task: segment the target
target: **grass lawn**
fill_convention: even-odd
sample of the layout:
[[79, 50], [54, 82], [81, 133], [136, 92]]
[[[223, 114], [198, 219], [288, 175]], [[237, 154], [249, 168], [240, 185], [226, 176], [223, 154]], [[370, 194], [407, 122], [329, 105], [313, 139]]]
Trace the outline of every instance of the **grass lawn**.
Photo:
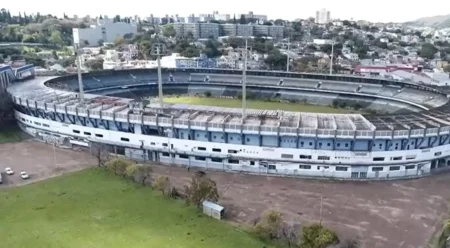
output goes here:
[[[348, 109], [338, 109], [331, 107], [306, 104], [298, 103], [293, 103], [271, 102], [255, 100], [247, 100], [247, 107], [251, 109], [283, 110], [287, 111], [300, 112], [327, 113], [358, 113], [360, 112]], [[235, 108], [240, 108], [242, 104], [240, 99], [215, 98], [211, 98], [190, 96], [173, 97], [169, 96], [164, 98], [165, 103], [176, 103], [183, 104], [200, 105], [213, 106]]]
[[21, 131], [18, 127], [14, 126], [0, 126], [0, 144], [3, 143], [14, 142], [19, 141], [22, 139], [21, 136]]
[[0, 189], [0, 235], [1, 247], [13, 248], [17, 247], [74, 248], [86, 247], [107, 248], [142, 247], [175, 248], [179, 247], [210, 248], [240, 247], [250, 248], [254, 247], [261, 248], [264, 244], [252, 238], [245, 233], [227, 224], [202, 215], [196, 209], [184, 206], [182, 202], [166, 198], [148, 188], [117, 177], [101, 169], [90, 169], [18, 188]]

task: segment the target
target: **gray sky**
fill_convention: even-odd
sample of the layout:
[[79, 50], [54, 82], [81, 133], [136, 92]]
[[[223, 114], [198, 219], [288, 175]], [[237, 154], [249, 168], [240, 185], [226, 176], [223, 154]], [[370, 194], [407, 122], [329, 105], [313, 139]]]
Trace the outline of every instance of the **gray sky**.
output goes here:
[[89, 15], [93, 16], [104, 15], [113, 16], [117, 14], [124, 16], [135, 16], [146, 17], [152, 14], [159, 16], [178, 14], [183, 17], [190, 14], [211, 13], [216, 9], [220, 13], [240, 14], [252, 11], [256, 14], [266, 14], [271, 19], [281, 18], [291, 20], [298, 18], [304, 18], [313, 17], [318, 9], [325, 8], [330, 11], [333, 18], [361, 20], [389, 22], [400, 22], [413, 20], [423, 17], [450, 14], [450, 0], [432, 0], [427, 2], [402, 0], [375, 0], [369, 1], [359, 0], [323, 0], [315, 1], [289, 0], [281, 1], [227, 0], [222, 1], [202, 0], [173, 0], [169, 1], [151, 0], [102, 1], [98, 0], [82, 0], [68, 1], [46, 0], [22, 0], [16, 1], [2, 1], [1, 7], [11, 10], [14, 14], [20, 12], [50, 14], [61, 16], [65, 13], [70, 16], [76, 14], [80, 16]]

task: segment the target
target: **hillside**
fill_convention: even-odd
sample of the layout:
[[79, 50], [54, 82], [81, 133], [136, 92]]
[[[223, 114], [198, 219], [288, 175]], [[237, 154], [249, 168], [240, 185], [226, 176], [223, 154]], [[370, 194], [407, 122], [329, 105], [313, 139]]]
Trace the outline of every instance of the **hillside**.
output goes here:
[[429, 27], [438, 28], [450, 28], [450, 14], [448, 15], [443, 15], [428, 17], [421, 18], [414, 21], [404, 23], [406, 24], [404, 25], [413, 26]]

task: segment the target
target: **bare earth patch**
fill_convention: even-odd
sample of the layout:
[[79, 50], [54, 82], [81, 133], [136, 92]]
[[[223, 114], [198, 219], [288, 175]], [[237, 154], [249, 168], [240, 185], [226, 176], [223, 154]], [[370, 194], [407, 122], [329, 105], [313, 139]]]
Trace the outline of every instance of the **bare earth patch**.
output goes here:
[[[337, 182], [271, 177], [257, 176], [207, 171], [208, 175], [214, 179], [219, 187], [220, 203], [226, 207], [227, 214], [235, 224], [249, 224], [266, 209], [277, 209], [285, 215], [286, 220], [304, 223], [318, 222], [320, 218], [320, 197], [322, 193], [323, 200], [322, 223], [336, 231], [342, 237], [359, 237], [364, 248], [415, 248], [426, 247], [431, 237], [441, 226], [441, 221], [448, 211], [450, 191], [450, 173], [416, 180], [384, 182]], [[4, 171], [4, 167], [11, 167], [17, 172], [12, 176], [2, 175], [6, 185], [0, 186], [17, 185], [54, 176], [88, 167], [96, 164], [96, 159], [87, 153], [56, 148], [56, 165], [55, 163], [53, 146], [32, 141], [0, 145], [0, 170]], [[189, 182], [193, 172], [183, 168], [154, 165], [154, 175], [168, 175], [175, 186], [181, 187]], [[17, 174], [21, 170], [27, 171], [31, 177], [30, 181], [22, 181]]]

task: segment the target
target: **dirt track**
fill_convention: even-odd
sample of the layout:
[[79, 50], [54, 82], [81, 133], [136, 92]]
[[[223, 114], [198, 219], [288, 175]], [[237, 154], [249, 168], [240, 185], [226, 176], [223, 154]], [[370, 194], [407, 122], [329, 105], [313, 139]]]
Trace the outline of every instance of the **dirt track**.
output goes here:
[[[215, 172], [207, 172], [218, 184], [221, 197], [220, 203], [224, 205], [232, 221], [239, 223], [249, 223], [267, 209], [276, 209], [284, 213], [286, 219], [302, 223], [318, 222], [320, 218], [320, 198], [322, 192], [323, 200], [322, 223], [336, 231], [342, 237], [360, 237], [364, 248], [414, 248], [425, 247], [434, 232], [440, 228], [442, 219], [447, 212], [450, 195], [450, 173], [416, 180], [405, 181], [360, 183], [352, 182], [327, 182], [286, 178], [256, 176]], [[7, 182], [2, 187], [32, 182], [87, 167], [97, 162], [88, 153], [59, 149], [53, 150], [52, 146], [32, 141], [0, 145], [0, 170], [4, 171], [4, 167], [11, 167], [17, 172], [13, 177], [3, 175]], [[161, 174], [168, 175], [175, 186], [181, 186], [188, 183], [192, 174], [185, 169], [174, 167], [154, 166], [155, 175]], [[20, 180], [18, 173], [21, 169], [27, 171], [31, 177], [30, 181]]]

